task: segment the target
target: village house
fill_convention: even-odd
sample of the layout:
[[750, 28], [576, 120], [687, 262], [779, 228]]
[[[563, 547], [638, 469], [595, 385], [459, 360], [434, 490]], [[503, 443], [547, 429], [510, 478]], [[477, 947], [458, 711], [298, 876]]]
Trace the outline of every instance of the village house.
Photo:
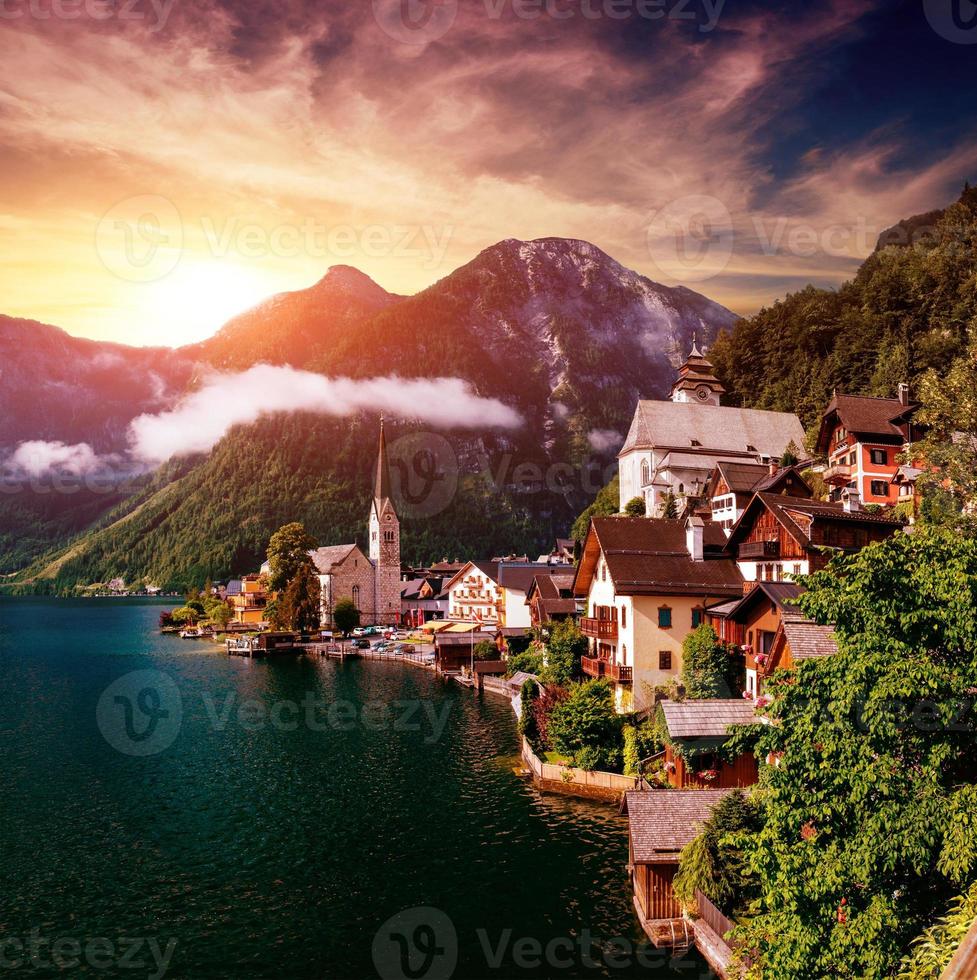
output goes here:
[[401, 620], [406, 625], [418, 627], [432, 620], [444, 620], [448, 614], [449, 596], [442, 584], [442, 578], [429, 575], [425, 575], [402, 583], [401, 590]]
[[572, 568], [561, 571], [535, 575], [526, 597], [526, 604], [529, 608], [531, 625], [535, 627], [576, 617], [578, 610], [578, 603], [573, 594], [573, 584], [576, 573]]
[[727, 699], [664, 701], [660, 703], [667, 731], [666, 747], [661, 759], [669, 786], [674, 789], [721, 789], [751, 786], [758, 781], [758, 768], [755, 756], [749, 751], [740, 753], [730, 760], [724, 758], [722, 750], [734, 727], [756, 724], [758, 720], [754, 701], [741, 698]]
[[896, 505], [900, 499], [899, 488], [906, 475], [894, 482], [900, 469], [899, 455], [909, 450], [918, 433], [911, 419], [919, 404], [910, 401], [908, 384], [899, 384], [898, 398], [882, 398], [836, 394], [824, 412], [815, 447], [817, 452], [828, 458], [823, 480], [831, 487], [831, 499], [839, 500], [844, 489], [856, 492], [864, 504]]
[[391, 485], [383, 422], [381, 417], [374, 492], [370, 507], [368, 530], [369, 552], [368, 557], [356, 543], [318, 548], [309, 552], [319, 576], [321, 591], [321, 621], [323, 628], [333, 628], [333, 610], [340, 599], [351, 599], [359, 611], [362, 624], [399, 625], [401, 613], [400, 524], [391, 496]]
[[527, 594], [536, 575], [567, 573], [567, 565], [549, 562], [537, 563], [520, 558], [468, 562], [443, 587], [448, 594], [448, 618], [456, 622], [474, 622], [488, 628], [501, 628], [526, 631], [531, 625], [531, 614], [527, 602]]
[[688, 934], [682, 907], [673, 894], [673, 880], [678, 870], [680, 851], [698, 836], [716, 804], [731, 790], [725, 789], [709, 789], [693, 791], [665, 789], [649, 791], [634, 791], [625, 794], [621, 809], [629, 820], [629, 863], [634, 895], [634, 905], [643, 929], [655, 946], [688, 945], [680, 941]]
[[799, 497], [813, 497], [812, 490], [799, 474], [801, 464], [783, 467], [777, 461], [766, 464], [720, 461], [716, 466], [708, 481], [704, 495], [709, 502], [711, 519], [720, 525], [728, 533], [742, 514], [755, 492], [761, 491]]
[[587, 601], [580, 628], [589, 640], [589, 655], [582, 660], [583, 671], [592, 677], [605, 677], [614, 683], [617, 702], [621, 709], [647, 707], [654, 687], [675, 679], [681, 673], [683, 639], [705, 621], [705, 607], [742, 594], [744, 582], [733, 560], [724, 550], [726, 539], [722, 528], [693, 517], [684, 522], [666, 519], [612, 517], [592, 519], [574, 582], [574, 595]]
[[265, 612], [272, 595], [267, 588], [267, 580], [263, 575], [249, 574], [238, 580], [232, 580], [227, 586], [226, 597], [231, 606], [232, 612], [231, 623], [260, 626], [266, 625]]
[[644, 498], [648, 516], [659, 515], [668, 498], [700, 497], [717, 463], [725, 461], [764, 464], [780, 459], [791, 444], [798, 448], [804, 443], [804, 430], [797, 415], [721, 406], [723, 387], [715, 376], [713, 366], [694, 346], [672, 389], [671, 401], [639, 401], [631, 426], [619, 455], [620, 509], [623, 513], [627, 503], [635, 497]]
[[728, 554], [735, 557], [743, 578], [747, 581], [784, 581], [823, 568], [831, 558], [825, 550], [856, 551], [871, 543], [880, 541], [903, 529], [904, 522], [883, 514], [867, 512], [862, 508], [855, 491], [845, 491], [844, 503], [837, 503], [761, 492], [755, 493], [740, 519], [732, 529], [726, 546]]

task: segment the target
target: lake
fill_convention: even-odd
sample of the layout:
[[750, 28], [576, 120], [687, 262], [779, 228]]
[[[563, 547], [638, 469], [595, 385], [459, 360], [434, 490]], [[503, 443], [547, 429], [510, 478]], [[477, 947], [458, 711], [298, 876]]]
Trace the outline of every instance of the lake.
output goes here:
[[158, 634], [160, 602], [135, 599], [65, 600], [0, 597], [0, 760], [4, 777], [0, 829], [0, 971], [33, 976], [379, 978], [383, 980], [502, 977], [708, 977], [709, 971], [694, 953], [677, 962], [641, 944], [627, 879], [627, 822], [610, 807], [539, 793], [512, 773], [518, 746], [514, 715], [503, 698], [478, 694], [408, 665], [292, 658], [261, 662], [226, 657], [218, 646]]

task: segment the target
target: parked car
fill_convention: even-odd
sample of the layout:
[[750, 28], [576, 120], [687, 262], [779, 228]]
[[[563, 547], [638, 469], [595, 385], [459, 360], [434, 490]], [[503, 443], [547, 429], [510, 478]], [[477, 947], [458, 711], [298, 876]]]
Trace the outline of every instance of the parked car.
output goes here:
[[352, 647], [355, 649], [370, 649], [370, 643], [368, 639], [362, 638], [357, 638], [352, 641]]

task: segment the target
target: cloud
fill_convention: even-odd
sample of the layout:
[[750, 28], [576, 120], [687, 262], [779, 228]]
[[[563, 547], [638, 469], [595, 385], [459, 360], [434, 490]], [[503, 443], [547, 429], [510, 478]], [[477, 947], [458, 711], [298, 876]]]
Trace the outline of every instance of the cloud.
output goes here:
[[76, 475], [85, 475], [104, 469], [107, 461], [105, 457], [100, 457], [88, 443], [68, 444], [58, 441], [33, 440], [20, 443], [4, 463], [4, 470], [14, 476], [36, 478], [55, 473], [64, 473]]
[[615, 430], [607, 429], [596, 429], [590, 431], [588, 435], [588, 441], [592, 449], [598, 452], [606, 452], [620, 448], [623, 441], [621, 434]]
[[455, 378], [409, 379], [390, 377], [366, 379], [332, 378], [296, 369], [261, 364], [241, 373], [209, 375], [201, 388], [184, 398], [174, 409], [162, 413], [137, 417], [130, 425], [129, 436], [132, 455], [147, 464], [157, 464], [176, 456], [209, 451], [234, 425], [252, 423], [266, 413], [304, 411], [341, 416], [363, 411], [378, 411], [443, 427], [480, 428], [515, 428], [523, 422], [519, 413], [496, 399], [478, 397], [467, 383]]

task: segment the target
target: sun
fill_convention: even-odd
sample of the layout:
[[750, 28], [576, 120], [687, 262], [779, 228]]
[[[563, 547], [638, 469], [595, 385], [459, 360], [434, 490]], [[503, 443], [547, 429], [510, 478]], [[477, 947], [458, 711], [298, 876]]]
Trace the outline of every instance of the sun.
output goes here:
[[167, 346], [178, 346], [199, 341], [212, 335], [231, 318], [255, 306], [283, 287], [277, 278], [262, 271], [230, 262], [208, 261], [193, 261], [181, 264], [168, 275], [147, 287], [145, 297], [148, 334]]

